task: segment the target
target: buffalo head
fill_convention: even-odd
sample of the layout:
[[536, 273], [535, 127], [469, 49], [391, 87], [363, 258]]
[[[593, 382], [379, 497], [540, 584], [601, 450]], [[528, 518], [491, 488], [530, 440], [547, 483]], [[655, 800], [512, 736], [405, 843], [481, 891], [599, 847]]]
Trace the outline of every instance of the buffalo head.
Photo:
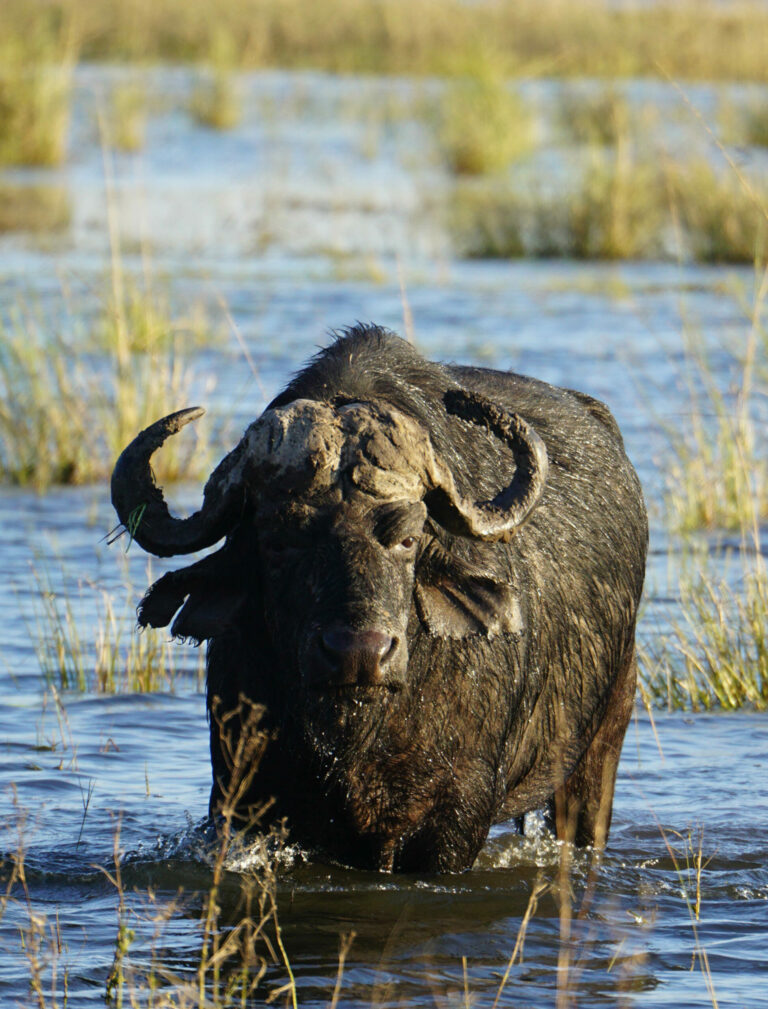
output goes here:
[[[121, 520], [144, 550], [163, 556], [200, 550], [247, 523], [256, 544], [264, 612], [273, 646], [305, 692], [345, 694], [364, 700], [381, 691], [395, 693], [405, 684], [408, 662], [408, 625], [415, 602], [427, 619], [442, 620], [427, 585], [416, 584], [416, 564], [429, 569], [429, 552], [424, 553], [424, 526], [428, 518], [453, 534], [490, 542], [507, 539], [533, 509], [543, 492], [547, 471], [547, 452], [537, 434], [518, 416], [503, 412], [477, 394], [455, 391], [445, 396], [448, 412], [489, 429], [514, 454], [514, 474], [491, 501], [474, 501], [459, 493], [449, 465], [436, 452], [424, 424], [382, 401], [326, 403], [300, 399], [268, 411], [249, 427], [239, 445], [220, 464], [206, 485], [202, 510], [185, 519], [172, 518], [153, 478], [148, 459], [167, 437], [201, 414], [199, 408], [182, 411], [155, 423], [136, 438], [117, 461], [112, 480], [112, 499]], [[194, 587], [195, 566], [191, 580], [162, 578], [141, 608], [140, 622], [162, 624]], [[184, 609], [173, 627], [175, 633], [204, 638]], [[462, 626], [474, 619], [471, 612], [462, 613]], [[468, 606], [456, 601], [457, 612]]]

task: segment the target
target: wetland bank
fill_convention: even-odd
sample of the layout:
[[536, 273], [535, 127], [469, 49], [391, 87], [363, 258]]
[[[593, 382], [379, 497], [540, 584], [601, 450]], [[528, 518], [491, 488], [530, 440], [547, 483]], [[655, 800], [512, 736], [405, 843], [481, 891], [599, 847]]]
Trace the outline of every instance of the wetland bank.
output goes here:
[[[375, 1006], [759, 1006], [768, 1003], [767, 932], [768, 589], [764, 537], [768, 511], [765, 154], [764, 7], [697, 7], [698, 31], [680, 4], [663, 39], [651, 9], [578, 18], [563, 7], [549, 37], [532, 15], [506, 48], [484, 5], [412, 5], [409, 29], [398, 3], [372, 5], [367, 27], [339, 0], [335, 21], [301, 20], [302, 4], [232, 4], [217, 31], [170, 3], [120, 4], [120, 23], [75, 0], [43, 8], [7, 3], [0, 52], [0, 556], [3, 560], [0, 737], [0, 995], [5, 1003], [37, 1006], [258, 1004]], [[332, 328], [375, 319], [410, 337], [427, 358], [507, 368], [590, 393], [610, 404], [643, 482], [652, 522], [651, 555], [641, 624], [642, 686], [620, 764], [610, 845], [600, 861], [549, 841], [532, 816], [525, 840], [505, 824], [495, 829], [473, 870], [459, 876], [393, 877], [304, 862], [280, 835], [263, 848], [217, 848], [202, 828], [210, 775], [200, 650], [134, 628], [136, 600], [165, 567], [105, 538], [114, 524], [106, 480], [117, 452], [144, 423], [198, 401], [208, 416], [155, 462], [179, 513], [197, 507], [203, 477]], [[460, 19], [478, 6], [471, 40]], [[241, 32], [237, 12], [265, 30]], [[110, 59], [153, 57], [151, 67]], [[621, 16], [625, 42], [611, 42]], [[18, 81], [35, 103], [19, 102]]]

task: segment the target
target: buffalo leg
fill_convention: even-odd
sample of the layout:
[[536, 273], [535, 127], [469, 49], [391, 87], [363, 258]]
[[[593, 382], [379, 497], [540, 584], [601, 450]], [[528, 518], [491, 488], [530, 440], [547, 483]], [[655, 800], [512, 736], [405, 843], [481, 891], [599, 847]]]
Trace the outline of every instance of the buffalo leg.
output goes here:
[[613, 690], [599, 728], [591, 743], [574, 771], [553, 797], [555, 830], [558, 839], [571, 841], [580, 846], [604, 847], [610, 826], [615, 782], [623, 741], [633, 710], [637, 676], [636, 660], [633, 647], [624, 662], [621, 674]]

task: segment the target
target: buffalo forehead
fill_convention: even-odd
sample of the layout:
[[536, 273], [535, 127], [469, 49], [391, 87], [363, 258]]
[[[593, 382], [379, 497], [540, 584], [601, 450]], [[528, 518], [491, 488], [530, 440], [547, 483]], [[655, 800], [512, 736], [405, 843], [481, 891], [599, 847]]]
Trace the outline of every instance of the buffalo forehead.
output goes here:
[[380, 499], [404, 499], [417, 500], [422, 496], [424, 460], [429, 451], [426, 432], [417, 422], [395, 410], [374, 404], [354, 404], [338, 409], [315, 401], [298, 400], [288, 406], [267, 412], [246, 431], [247, 455], [250, 465], [258, 466], [277, 478], [293, 475], [309, 482], [315, 490], [338, 485], [345, 476], [360, 490]]

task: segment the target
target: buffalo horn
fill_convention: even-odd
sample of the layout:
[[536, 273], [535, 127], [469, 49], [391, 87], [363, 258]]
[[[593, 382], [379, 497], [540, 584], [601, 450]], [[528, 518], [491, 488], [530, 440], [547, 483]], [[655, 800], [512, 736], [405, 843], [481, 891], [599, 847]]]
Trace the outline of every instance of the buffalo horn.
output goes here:
[[490, 501], [474, 501], [459, 494], [452, 474], [441, 460], [433, 459], [432, 487], [425, 497], [431, 516], [453, 534], [492, 542], [507, 539], [517, 527], [523, 523], [540, 499], [545, 487], [548, 470], [548, 455], [543, 441], [519, 415], [506, 412], [481, 395], [461, 390], [450, 390], [445, 397], [445, 404], [449, 413], [488, 429], [513, 451], [516, 467], [513, 480]]
[[244, 491], [241, 482], [232, 478], [232, 469], [241, 454], [237, 448], [222, 460], [205, 485], [202, 509], [187, 518], [179, 519], [170, 514], [161, 490], [156, 484], [149, 459], [170, 436], [205, 412], [201, 407], [193, 407], [176, 412], [154, 423], [140, 433], [124, 450], [115, 464], [111, 482], [112, 501], [120, 520], [132, 537], [144, 550], [157, 556], [167, 556], [190, 553], [210, 546], [220, 539], [232, 528], [242, 509]]

